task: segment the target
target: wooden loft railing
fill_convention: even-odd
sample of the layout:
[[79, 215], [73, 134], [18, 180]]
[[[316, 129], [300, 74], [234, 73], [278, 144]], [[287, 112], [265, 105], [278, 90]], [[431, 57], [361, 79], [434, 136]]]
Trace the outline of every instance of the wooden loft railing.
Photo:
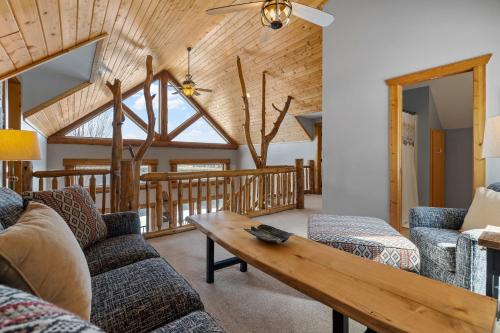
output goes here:
[[155, 210], [151, 211], [150, 205], [146, 206], [147, 231], [153, 236], [193, 229], [192, 225], [185, 221], [185, 217], [196, 214], [208, 213], [216, 211], [225, 210], [252, 217], [270, 214], [290, 209], [304, 208], [304, 173], [302, 160], [298, 160], [295, 166], [284, 166], [259, 169], [200, 172], [185, 172], [149, 173], [141, 176], [141, 180], [146, 182], [146, 190], [145, 201], [149, 203], [153, 196], [152, 189], [154, 185]]
[[31, 191], [32, 187], [37, 178], [38, 188], [39, 191], [49, 188], [53, 190], [74, 185], [79, 185], [86, 188], [101, 212], [105, 213], [107, 204], [109, 201], [106, 194], [110, 191], [106, 185], [108, 175], [110, 174], [110, 170], [106, 169], [89, 169], [67, 170], [56, 170], [31, 172], [28, 167], [23, 174], [24, 190]]
[[315, 161], [313, 160], [309, 160], [309, 165], [304, 165], [304, 193], [307, 194], [314, 194], [319, 192], [317, 192], [316, 179], [316, 172]]

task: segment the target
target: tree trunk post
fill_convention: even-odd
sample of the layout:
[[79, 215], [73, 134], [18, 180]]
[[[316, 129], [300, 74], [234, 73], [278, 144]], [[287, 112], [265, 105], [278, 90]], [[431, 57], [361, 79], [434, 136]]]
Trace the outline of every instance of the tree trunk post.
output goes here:
[[297, 159], [295, 160], [296, 168], [296, 208], [299, 209], [304, 209], [304, 174], [303, 159]]
[[31, 161], [25, 161], [23, 162], [22, 163], [22, 192], [31, 191], [33, 190], [33, 165]]

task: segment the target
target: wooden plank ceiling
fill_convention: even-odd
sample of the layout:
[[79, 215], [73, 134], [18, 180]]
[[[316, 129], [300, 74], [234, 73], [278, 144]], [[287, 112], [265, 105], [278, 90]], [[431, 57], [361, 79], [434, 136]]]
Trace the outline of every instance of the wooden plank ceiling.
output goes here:
[[[145, 76], [145, 56], [151, 53], [155, 60], [155, 70], [168, 69], [179, 81], [183, 80], [187, 65], [186, 46], [193, 46], [192, 61], [192, 72], [195, 82], [201, 87], [213, 89], [215, 93], [199, 95], [196, 99], [223, 127], [239, 143], [245, 143], [242, 131], [243, 113], [239, 83], [236, 68], [236, 55], [241, 56], [250, 97], [254, 143], [259, 143], [261, 88], [261, 71], [268, 70], [268, 131], [276, 115], [270, 105], [275, 102], [281, 109], [288, 94], [294, 97], [290, 111], [275, 142], [307, 140], [307, 136], [293, 115], [321, 111], [322, 97], [322, 33], [321, 28], [294, 17], [288, 26], [276, 32], [261, 26], [258, 11], [218, 16], [205, 15], [205, 10], [211, 7], [232, 4], [234, 0], [144, 0], [0, 0], [0, 75], [32, 63], [104, 33], [109, 34], [104, 43], [102, 75], [92, 84], [33, 115], [27, 120], [48, 136], [109, 101], [112, 97], [105, 85], [106, 80], [121, 79], [125, 90], [141, 82]], [[303, 4], [320, 7], [326, 0], [301, 0]]]

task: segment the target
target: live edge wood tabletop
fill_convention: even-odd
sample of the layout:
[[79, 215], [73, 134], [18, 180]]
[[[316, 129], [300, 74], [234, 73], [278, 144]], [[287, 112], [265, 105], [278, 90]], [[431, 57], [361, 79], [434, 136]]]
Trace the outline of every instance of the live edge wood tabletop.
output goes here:
[[261, 223], [228, 211], [191, 216], [187, 219], [211, 239], [242, 260], [348, 317], [353, 319], [378, 332], [455, 332], [494, 332], [497, 302], [492, 298], [473, 293], [463, 289], [449, 285], [365, 259], [298, 236], [292, 236], [286, 243], [278, 245], [261, 242], [243, 230]]

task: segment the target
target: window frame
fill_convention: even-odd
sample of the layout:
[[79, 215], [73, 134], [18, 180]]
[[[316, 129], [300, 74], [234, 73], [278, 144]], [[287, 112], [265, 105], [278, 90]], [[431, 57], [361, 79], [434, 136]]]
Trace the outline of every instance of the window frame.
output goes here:
[[[175, 90], [180, 84], [168, 71], [164, 70], [153, 76], [153, 81], [157, 81], [160, 83], [159, 96], [154, 99], [159, 98], [159, 117], [158, 121], [160, 134], [155, 127], [155, 141], [152, 146], [161, 146], [184, 147], [188, 148], [237, 149], [238, 145], [210, 115], [191, 97], [187, 97], [182, 94], [179, 95], [197, 112], [169, 133], [168, 132], [168, 92], [167, 88], [168, 84], [172, 85]], [[113, 102], [112, 100], [52, 135], [48, 139], [49, 143], [87, 144], [102, 145], [111, 145], [112, 139], [108, 138], [99, 138], [77, 137], [67, 136], [67, 134], [102, 113], [113, 107]], [[192, 125], [200, 118], [204, 118], [207, 122], [227, 143], [188, 142], [180, 141], [173, 141], [174, 138]], [[136, 124], [147, 133], [147, 124], [132, 110], [123, 103], [123, 109], [125, 116]], [[123, 94], [122, 99], [125, 100], [144, 88], [142, 82]], [[139, 145], [145, 140], [131, 139], [123, 139], [125, 145]]]
[[229, 170], [230, 170], [231, 159], [172, 159], [168, 162], [170, 163], [170, 168], [171, 172], [177, 172], [177, 169], [178, 165], [191, 164], [189, 165], [211, 164], [223, 164], [224, 166], [224, 171]]

